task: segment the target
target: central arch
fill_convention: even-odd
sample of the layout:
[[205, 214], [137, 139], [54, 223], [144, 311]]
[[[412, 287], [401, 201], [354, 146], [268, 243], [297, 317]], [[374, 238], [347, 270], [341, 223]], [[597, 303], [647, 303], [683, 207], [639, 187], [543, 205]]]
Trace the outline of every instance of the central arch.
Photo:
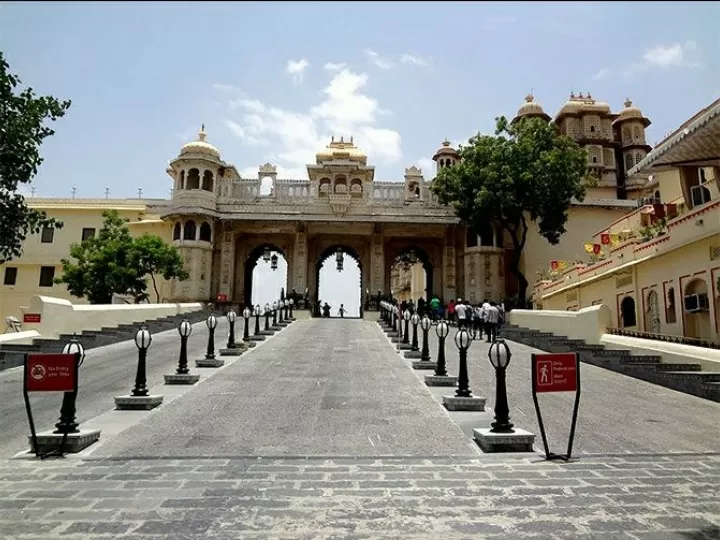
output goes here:
[[[264, 243], [258, 245], [250, 251], [245, 261], [244, 268], [244, 284], [243, 299], [244, 305], [249, 306], [253, 305], [253, 279], [254, 271], [259, 263], [263, 258], [264, 253], [268, 250], [272, 259], [272, 254], [276, 254], [284, 259], [287, 265], [288, 260], [284, 251], [276, 245], [272, 243]], [[283, 282], [282, 288], [287, 288], [287, 268], [286, 270], [286, 276]], [[276, 294], [278, 299], [280, 295], [279, 289]]]
[[318, 303], [325, 300], [321, 295], [321, 291], [320, 272], [326, 262], [332, 257], [335, 263], [335, 257], [338, 251], [350, 257], [356, 262], [359, 274], [357, 285], [357, 290], [359, 313], [361, 319], [363, 315], [362, 296], [363, 268], [361, 256], [355, 249], [347, 245], [339, 244], [335, 244], [327, 247], [319, 253], [316, 263], [316, 269], [315, 282], [317, 285], [315, 298], [313, 304], [313, 314], [318, 317], [320, 314], [317, 309]]
[[433, 282], [434, 278], [432, 261], [427, 251], [418, 245], [411, 244], [395, 251], [394, 255], [389, 261], [389, 266], [387, 274], [389, 277], [392, 271], [397, 264], [412, 263], [413, 265], [419, 263], [425, 272], [425, 286], [422, 296], [426, 301], [430, 300], [433, 294], [441, 295], [441, 291], [433, 291]]

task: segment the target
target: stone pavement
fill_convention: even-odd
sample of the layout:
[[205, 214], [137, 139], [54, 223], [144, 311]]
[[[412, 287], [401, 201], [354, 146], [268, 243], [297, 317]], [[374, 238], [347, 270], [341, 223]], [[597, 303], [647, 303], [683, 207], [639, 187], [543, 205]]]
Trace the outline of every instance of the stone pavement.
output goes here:
[[[103, 440], [80, 455], [48, 460], [20, 459], [0, 461], [0, 538], [14, 540], [113, 540], [399, 539], [499, 539], [532, 538], [552, 540], [720, 540], [720, 454], [717, 450], [717, 409], [706, 409], [702, 400], [691, 401], [633, 386], [645, 395], [628, 395], [622, 379], [604, 379], [603, 369], [587, 378], [588, 403], [581, 410], [600, 443], [593, 449], [591, 431], [581, 440], [577, 457], [570, 462], [547, 462], [536, 454], [482, 454], [463, 430], [464, 424], [481, 427], [489, 421], [492, 413], [474, 413], [474, 421], [448, 414], [409, 363], [395, 351], [374, 321], [315, 320], [295, 323], [120, 434]], [[655, 444], [658, 429], [664, 429], [671, 444], [646, 453], [633, 446], [627, 455], [608, 455], [614, 433], [626, 444], [632, 434], [617, 427], [616, 416], [646, 415], [654, 408], [660, 420], [687, 417], [687, 427], [632, 420], [638, 440], [647, 435]], [[491, 406], [495, 392], [485, 368], [486, 353], [474, 344], [470, 385], [480, 388]], [[517, 394], [528, 383], [524, 371], [529, 362], [515, 346], [515, 369], [509, 379], [511, 407], [527, 407]], [[690, 447], [714, 450], [677, 453], [675, 431], [680, 431]], [[448, 343], [450, 370], [457, 371], [457, 353]], [[597, 406], [604, 399], [612, 399], [608, 407]]]

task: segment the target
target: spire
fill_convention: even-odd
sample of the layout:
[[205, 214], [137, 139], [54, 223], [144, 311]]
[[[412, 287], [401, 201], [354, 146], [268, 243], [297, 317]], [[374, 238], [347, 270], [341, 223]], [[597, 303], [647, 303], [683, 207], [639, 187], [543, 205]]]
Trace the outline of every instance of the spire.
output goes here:
[[633, 104], [633, 102], [629, 99], [631, 98], [626, 98], [626, 100], [624, 103], [625, 108], [630, 108]]
[[206, 138], [205, 126], [204, 122], [201, 126], [200, 130], [198, 134], [198, 140], [204, 142]]

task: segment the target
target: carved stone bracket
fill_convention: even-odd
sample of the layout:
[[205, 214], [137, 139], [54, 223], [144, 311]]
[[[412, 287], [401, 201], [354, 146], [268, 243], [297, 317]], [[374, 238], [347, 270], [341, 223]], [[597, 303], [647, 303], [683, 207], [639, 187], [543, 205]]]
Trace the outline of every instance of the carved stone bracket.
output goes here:
[[344, 215], [347, 211], [352, 199], [350, 194], [330, 194], [329, 199], [332, 209], [332, 210], [335, 215]]

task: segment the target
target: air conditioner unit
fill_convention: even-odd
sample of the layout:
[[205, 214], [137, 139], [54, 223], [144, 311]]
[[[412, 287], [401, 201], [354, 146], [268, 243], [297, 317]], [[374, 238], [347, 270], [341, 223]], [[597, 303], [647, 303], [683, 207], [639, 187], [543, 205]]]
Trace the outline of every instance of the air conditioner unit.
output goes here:
[[692, 202], [694, 207], [703, 205], [710, 201], [710, 194], [708, 188], [701, 185], [691, 187], [691, 196]]
[[709, 311], [709, 299], [707, 294], [693, 294], [691, 295], [686, 295], [684, 298], [684, 306], [686, 312], [692, 312]]

